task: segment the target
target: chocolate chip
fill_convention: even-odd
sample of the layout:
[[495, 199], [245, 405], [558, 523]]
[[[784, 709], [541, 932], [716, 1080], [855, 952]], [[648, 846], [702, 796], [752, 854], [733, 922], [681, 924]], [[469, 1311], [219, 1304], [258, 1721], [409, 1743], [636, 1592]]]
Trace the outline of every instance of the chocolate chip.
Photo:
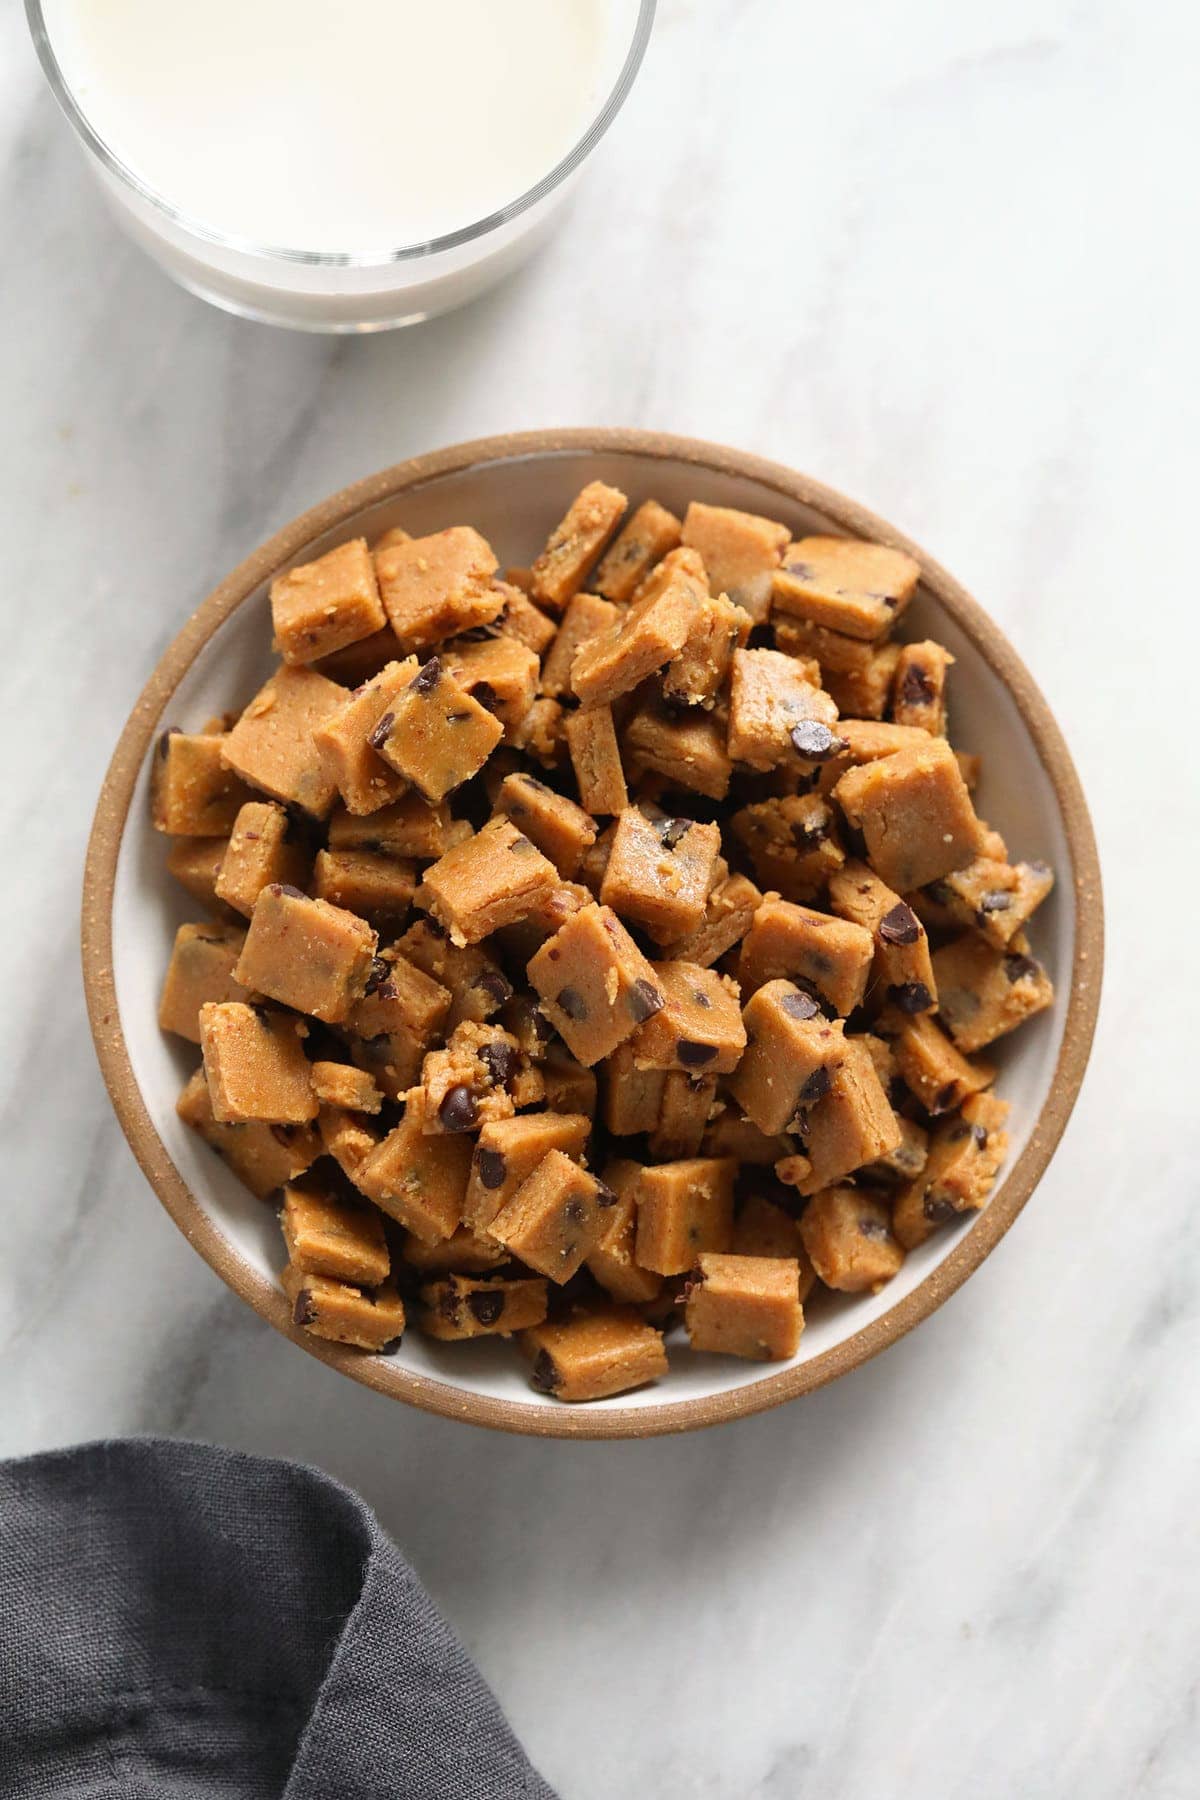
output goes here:
[[927, 670], [919, 664], [913, 663], [908, 666], [900, 684], [897, 698], [900, 703], [913, 706], [931, 704], [936, 698], [936, 692]]
[[938, 1114], [948, 1109], [955, 1101], [958, 1091], [956, 1081], [950, 1081], [938, 1090], [929, 1108], [931, 1114]]
[[618, 1196], [611, 1187], [602, 1181], [596, 1180], [596, 1201], [598, 1206], [605, 1209], [610, 1208], [618, 1203]]
[[828, 835], [829, 817], [827, 813], [816, 818], [810, 823], [799, 821], [793, 823], [791, 827], [791, 840], [797, 849], [814, 849], [825, 841]]
[[317, 1310], [311, 1290], [301, 1289], [298, 1293], [293, 1307], [292, 1318], [294, 1325], [303, 1327], [311, 1324], [317, 1319]]
[[521, 853], [535, 851], [535, 847], [531, 840], [523, 835], [518, 835], [509, 845], [510, 852]]
[[478, 704], [490, 712], [496, 713], [501, 705], [500, 698], [492, 684], [485, 680], [479, 680], [471, 690], [472, 696]]
[[387, 1357], [394, 1356], [402, 1346], [402, 1336], [396, 1336], [380, 1346], [376, 1354]]
[[863, 1215], [858, 1219], [858, 1224], [861, 1235], [869, 1238], [882, 1239], [888, 1237], [888, 1228], [886, 1224], [872, 1215]]
[[368, 996], [377, 993], [389, 982], [393, 972], [392, 965], [383, 957], [377, 956], [372, 959], [367, 978], [365, 991]]
[[531, 1384], [538, 1390], [549, 1395], [555, 1394], [562, 1383], [559, 1373], [549, 1353], [543, 1349], [538, 1352], [531, 1373]]
[[792, 743], [797, 752], [808, 761], [825, 761], [836, 755], [846, 747], [846, 740], [836, 736], [825, 723], [813, 720], [804, 720], [793, 726], [790, 735]]
[[519, 1053], [513, 1046], [502, 1040], [484, 1044], [479, 1051], [479, 1059], [488, 1071], [495, 1087], [508, 1087], [519, 1066]]
[[692, 827], [693, 821], [679, 818], [672, 818], [662, 821], [659, 827], [660, 840], [664, 848], [673, 850]]
[[476, 1153], [476, 1164], [482, 1185], [490, 1191], [502, 1187], [507, 1175], [507, 1163], [502, 1153], [482, 1146]]
[[442, 1317], [452, 1324], [457, 1324], [460, 1319], [461, 1311], [460, 1300], [452, 1286], [446, 1286], [438, 1297], [438, 1310]]
[[935, 1197], [932, 1193], [927, 1193], [924, 1198], [922, 1208], [924, 1219], [933, 1224], [941, 1224], [947, 1222], [956, 1216], [956, 1210], [948, 1199]]
[[878, 934], [882, 941], [891, 945], [908, 945], [917, 941], [921, 935], [921, 925], [913, 910], [905, 903], [901, 901], [887, 912], [879, 922]]
[[576, 1197], [571, 1197], [566, 1202], [563, 1209], [566, 1217], [574, 1223], [582, 1223], [586, 1218], [586, 1208], [584, 1202]]
[[557, 997], [557, 1005], [567, 1017], [577, 1022], [585, 1021], [588, 1016], [588, 1007], [583, 997], [575, 988], [567, 987], [560, 991]]
[[503, 1005], [512, 995], [513, 989], [503, 974], [498, 970], [486, 970], [476, 977], [473, 985], [489, 997], [497, 1005]]
[[702, 1067], [712, 1061], [717, 1055], [717, 1047], [685, 1039], [678, 1039], [676, 1046], [677, 1060], [686, 1068], [695, 1068]]
[[180, 727], [171, 726], [163, 731], [158, 741], [158, 751], [161, 758], [165, 760], [168, 755], [171, 737], [180, 734]]
[[393, 711], [388, 711], [380, 719], [371, 732], [368, 740], [370, 744], [376, 751], [380, 750], [386, 741], [395, 723], [395, 715]]
[[812, 1019], [821, 1010], [817, 1001], [810, 993], [798, 989], [784, 995], [780, 999], [781, 1010], [786, 1014], [800, 1020]]
[[554, 1028], [550, 1021], [539, 1008], [535, 1007], [530, 1012], [530, 1023], [534, 1034], [540, 1043], [547, 1043], [553, 1035]]
[[978, 1147], [982, 1148], [985, 1147], [988, 1141], [988, 1132], [986, 1128], [977, 1124], [972, 1128], [975, 1141]]
[[815, 571], [812, 565], [802, 561], [795, 561], [784, 564], [785, 572], [793, 575], [802, 580], [810, 581], [815, 578]]
[[467, 1085], [459, 1083], [452, 1086], [446, 1093], [439, 1107], [439, 1118], [448, 1132], [470, 1131], [478, 1121], [478, 1107], [475, 1095]]
[[931, 1010], [933, 1006], [933, 998], [926, 986], [918, 981], [893, 986], [889, 991], [890, 997], [900, 1010], [909, 1014], [919, 1014]]
[[277, 884], [271, 884], [271, 891], [274, 896], [284, 896], [293, 898], [304, 899], [309, 898], [301, 889], [290, 884]]
[[439, 657], [433, 656], [422, 666], [410, 684], [410, 690], [416, 694], [427, 695], [436, 687], [441, 677], [442, 669]]
[[695, 1004], [702, 1009], [710, 1010], [712, 1005], [710, 998], [700, 990], [692, 989], [692, 999]]
[[473, 1290], [466, 1295], [467, 1306], [478, 1322], [484, 1326], [494, 1325], [500, 1318], [505, 1306], [505, 1294], [500, 1288]]
[[628, 993], [627, 1000], [629, 1012], [635, 1023], [640, 1024], [661, 1010], [664, 1004], [663, 996], [651, 983], [643, 978], [639, 978], [632, 985]]
[[799, 1104], [806, 1106], [814, 1103], [828, 1094], [832, 1085], [831, 1077], [827, 1068], [823, 1066], [815, 1070], [803, 1084], [798, 1097]]
[[542, 794], [551, 794], [554, 792], [547, 785], [528, 773], [522, 773], [519, 778], [524, 784]]
[[1013, 984], [1023, 980], [1036, 979], [1041, 973], [1040, 967], [1035, 960], [1026, 955], [1014, 954], [1004, 957], [1004, 971], [1009, 982]]
[[1005, 890], [990, 890], [981, 897], [978, 912], [984, 916], [995, 912], [1008, 910], [1011, 906], [1013, 897], [1011, 893]]

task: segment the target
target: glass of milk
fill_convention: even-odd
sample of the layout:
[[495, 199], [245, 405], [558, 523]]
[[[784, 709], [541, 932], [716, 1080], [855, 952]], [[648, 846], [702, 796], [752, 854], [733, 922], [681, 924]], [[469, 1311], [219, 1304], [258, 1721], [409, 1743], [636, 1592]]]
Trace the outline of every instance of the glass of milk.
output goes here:
[[183, 286], [232, 312], [272, 323], [337, 333], [381, 329], [417, 322], [469, 300], [516, 267], [544, 237], [586, 160], [615, 118], [637, 74], [652, 25], [656, 0], [25, 0], [34, 42], [54, 94], [81, 139], [108, 198], [128, 233]]

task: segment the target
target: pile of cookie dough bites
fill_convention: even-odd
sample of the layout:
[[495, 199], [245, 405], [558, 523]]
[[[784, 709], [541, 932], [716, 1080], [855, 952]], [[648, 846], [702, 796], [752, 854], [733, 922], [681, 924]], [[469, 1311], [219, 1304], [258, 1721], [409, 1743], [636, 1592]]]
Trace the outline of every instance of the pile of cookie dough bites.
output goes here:
[[791, 534], [771, 520], [696, 502], [683, 520], [595, 481], [581, 491], [530, 570], [507, 569], [472, 527], [346, 543], [275, 581], [270, 597], [279, 667], [239, 716], [163, 734], [153, 760], [154, 824], [174, 838], [168, 866], [208, 916], [179, 928], [161, 1002], [161, 1025], [203, 1049], [178, 1111], [255, 1194], [277, 1205], [288, 1259], [281, 1278], [298, 1327], [371, 1352], [394, 1349], [408, 1321], [438, 1341], [515, 1336], [538, 1389], [565, 1401], [609, 1396], [665, 1375], [664, 1333], [681, 1319], [693, 1348], [767, 1360], [794, 1356], [810, 1291], [876, 1292], [934, 1230], [983, 1205], [1006, 1151], [1005, 1106], [980, 1051], [1051, 1002], [1051, 982], [1031, 955], [1024, 928], [1053, 881], [1045, 865], [1017, 862], [972, 806], [979, 761], [946, 741], [949, 653], [939, 643], [892, 641], [919, 577], [909, 556], [870, 543]]

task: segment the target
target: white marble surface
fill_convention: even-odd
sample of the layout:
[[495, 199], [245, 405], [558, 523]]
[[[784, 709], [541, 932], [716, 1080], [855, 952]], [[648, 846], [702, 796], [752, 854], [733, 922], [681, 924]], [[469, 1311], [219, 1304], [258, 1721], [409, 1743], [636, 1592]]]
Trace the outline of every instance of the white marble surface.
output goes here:
[[[535, 267], [473, 310], [410, 334], [348, 343], [284, 336], [220, 316], [166, 284], [110, 227], [36, 71], [12, 0], [0, 17], [0, 199], [7, 250], [0, 355], [5, 705], [0, 710], [9, 929], [2, 935], [4, 1252], [0, 1260], [0, 1450], [12, 1453], [108, 1432], [160, 1430], [305, 1457], [352, 1481], [377, 1508], [477, 1655], [532, 1752], [566, 1797], [1045, 1800], [1191, 1796], [1200, 1752], [1197, 1355], [1200, 1285], [1191, 892], [1198, 870], [1191, 722], [1198, 651], [1194, 531], [1200, 373], [1194, 303], [1197, 13], [1182, 0], [850, 0], [666, 0], [644, 76], [561, 235]], [[973, 587], [1011, 633], [1058, 710], [1090, 793], [1105, 865], [1111, 948], [1101, 1028], [1084, 1096], [1049, 1176], [1000, 1251], [942, 1312], [868, 1368], [792, 1408], [691, 1440], [589, 1446], [505, 1440], [394, 1408], [300, 1355], [246, 1314], [191, 1252], [145, 1188], [110, 1113], [85, 1030], [76, 964], [78, 884], [85, 833], [105, 761], [133, 695], [161, 648], [212, 582], [281, 521], [347, 479], [422, 448], [510, 426], [598, 422], [665, 426], [742, 444], [822, 474], [909, 529]]]

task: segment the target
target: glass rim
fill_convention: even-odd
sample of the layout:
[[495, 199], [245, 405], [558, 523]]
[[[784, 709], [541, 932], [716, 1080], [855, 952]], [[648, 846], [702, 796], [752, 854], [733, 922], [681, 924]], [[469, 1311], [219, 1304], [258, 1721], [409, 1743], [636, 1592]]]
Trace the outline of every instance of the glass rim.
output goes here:
[[383, 252], [317, 251], [265, 244], [221, 231], [184, 213], [124, 163], [92, 126], [67, 81], [53, 47], [43, 14], [43, 0], [25, 0], [25, 13], [38, 59], [54, 98], [81, 140], [107, 171], [175, 225], [196, 238], [226, 250], [274, 261], [321, 267], [379, 267], [414, 260], [466, 245], [505, 225], [547, 197], [580, 167], [599, 143], [623, 106], [643, 61], [655, 15], [657, 0], [637, 0], [638, 10], [630, 44], [614, 84], [582, 137], [540, 180], [513, 201], [452, 232]]

